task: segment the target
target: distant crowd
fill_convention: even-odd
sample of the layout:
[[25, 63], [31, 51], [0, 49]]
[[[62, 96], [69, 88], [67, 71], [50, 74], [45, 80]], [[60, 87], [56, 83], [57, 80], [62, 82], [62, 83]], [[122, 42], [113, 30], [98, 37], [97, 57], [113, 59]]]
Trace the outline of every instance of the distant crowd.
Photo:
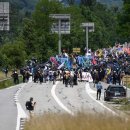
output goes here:
[[[32, 77], [32, 78], [35, 83], [39, 82], [41, 83], [45, 83], [48, 81], [55, 83], [56, 80], [63, 80], [63, 84], [65, 84], [66, 88], [69, 84], [72, 87], [78, 84], [78, 80], [82, 82], [83, 72], [90, 72], [94, 83], [98, 83], [99, 81], [103, 81], [108, 83], [108, 84], [112, 83], [113, 84], [123, 84], [122, 79], [124, 75], [129, 74], [130, 74], [130, 54], [122, 49], [124, 47], [119, 44], [118, 44], [112, 48], [108, 48], [98, 49], [97, 51], [93, 52], [89, 49], [87, 52], [86, 57], [89, 57], [87, 61], [89, 61], [86, 63], [90, 64], [88, 66], [84, 66], [84, 64], [79, 64], [78, 57], [79, 59], [79, 55], [75, 54], [69, 55], [66, 53], [63, 54], [56, 57], [66, 57], [72, 60], [72, 68], [66, 68], [63, 63], [58, 66], [49, 60], [47, 63], [42, 64], [38, 64], [36, 59], [35, 58], [30, 60], [27, 66], [23, 68], [21, 68], [20, 73], [21, 74], [23, 78], [23, 82], [28, 82], [31, 75]], [[18, 75], [17, 71], [15, 70], [12, 75], [15, 84], [19, 82]]]

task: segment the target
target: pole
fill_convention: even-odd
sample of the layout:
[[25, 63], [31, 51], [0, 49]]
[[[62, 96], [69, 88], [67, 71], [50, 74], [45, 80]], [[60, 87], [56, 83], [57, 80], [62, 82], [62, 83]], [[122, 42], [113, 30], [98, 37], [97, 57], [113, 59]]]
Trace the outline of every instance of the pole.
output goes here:
[[86, 26], [86, 44], [87, 54], [88, 52], [88, 26]]
[[59, 19], [58, 34], [59, 34], [58, 49], [60, 55], [61, 53], [61, 19]]

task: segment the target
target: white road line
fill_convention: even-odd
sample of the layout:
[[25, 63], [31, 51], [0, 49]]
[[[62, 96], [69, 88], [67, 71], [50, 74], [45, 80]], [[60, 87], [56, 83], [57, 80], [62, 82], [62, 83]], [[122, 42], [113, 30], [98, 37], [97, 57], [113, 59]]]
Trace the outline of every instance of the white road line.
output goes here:
[[91, 89], [89, 83], [87, 82], [85, 87], [86, 89], [86, 93], [96, 102], [109, 111], [114, 115], [117, 115], [118, 117], [118, 114], [114, 112], [114, 111], [107, 107], [102, 103], [100, 101], [96, 100], [96, 95], [94, 98], [91, 94], [91, 93], [95, 93], [95, 91]]
[[[29, 117], [25, 112], [21, 106], [19, 102], [18, 97], [20, 93], [27, 83], [25, 83], [20, 87], [19, 87], [15, 95], [14, 94], [14, 99], [16, 103], [17, 109], [17, 119], [16, 130], [20, 130], [21, 128], [20, 129], [21, 125], [20, 122], [21, 124], [21, 119], [29, 119]], [[29, 82], [32, 82], [31, 78], [30, 77]]]
[[55, 84], [55, 86], [54, 84], [51, 90], [51, 93], [53, 97], [60, 107], [70, 114], [73, 115], [75, 114], [67, 108], [58, 98], [55, 93], [55, 91], [56, 87], [59, 82], [58, 80]]

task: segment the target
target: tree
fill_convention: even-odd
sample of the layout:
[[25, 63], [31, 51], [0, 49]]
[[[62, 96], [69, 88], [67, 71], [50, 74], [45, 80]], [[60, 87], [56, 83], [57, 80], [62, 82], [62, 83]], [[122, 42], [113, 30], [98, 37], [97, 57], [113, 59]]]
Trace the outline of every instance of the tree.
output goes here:
[[74, 5], [75, 4], [75, 0], [67, 0], [67, 3], [70, 5]]
[[96, 4], [96, 0], [81, 0], [81, 4], [85, 6], [89, 6], [88, 7], [92, 6]]
[[20, 41], [18, 41], [12, 44], [9, 43], [4, 45], [3, 46], [1, 50], [1, 52], [3, 55], [4, 56], [8, 58], [6, 59], [8, 62], [8, 66], [15, 67], [15, 68], [19, 68], [23, 66], [24, 64], [25, 59], [26, 55], [24, 44]]
[[120, 35], [121, 39], [124, 41], [129, 41], [130, 39], [130, 1], [128, 0], [124, 0], [123, 9], [121, 13], [119, 14], [118, 18], [119, 22], [119, 26], [117, 30], [117, 31]]

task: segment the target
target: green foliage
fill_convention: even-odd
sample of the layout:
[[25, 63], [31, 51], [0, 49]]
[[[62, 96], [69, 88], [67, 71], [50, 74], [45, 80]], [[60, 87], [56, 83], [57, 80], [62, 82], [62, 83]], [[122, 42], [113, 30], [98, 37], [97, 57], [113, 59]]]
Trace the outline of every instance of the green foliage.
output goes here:
[[63, 13], [67, 14], [71, 14], [71, 33], [68, 35], [62, 35], [62, 48], [66, 49], [67, 51], [71, 53], [72, 52], [72, 48], [76, 47], [80, 47], [83, 54], [83, 51], [86, 45], [85, 42], [85, 32], [83, 32], [83, 28], [81, 27], [81, 23], [86, 22], [94, 22], [95, 24], [95, 32], [93, 32], [89, 33], [89, 47], [90, 47], [95, 50], [96, 49], [112, 45], [116, 40], [117, 39], [116, 30], [115, 28], [117, 24], [116, 20], [116, 16], [113, 12], [109, 10], [103, 5], [99, 3], [96, 3], [95, 0], [85, 1], [83, 2], [88, 2], [90, 6], [83, 5], [76, 5], [70, 4], [70, 6], [65, 7], [60, 3], [56, 1], [40, 0], [37, 5], [35, 10], [32, 16], [32, 19], [24, 19], [23, 37], [25, 41], [26, 51], [29, 56], [32, 56], [32, 54], [36, 54], [39, 60], [45, 61], [50, 55], [50, 52], [55, 55], [58, 49], [57, 45], [58, 41], [58, 35], [54, 34], [51, 34], [50, 29], [51, 31], [51, 25], [53, 21], [49, 18], [49, 14]]
[[[94, 22], [95, 26], [95, 31], [89, 33], [89, 48], [96, 49], [105, 47], [112, 46], [117, 39], [119, 39], [116, 31], [117, 25], [117, 18], [116, 16], [118, 11], [115, 8], [111, 10], [107, 8], [108, 7], [99, 3], [94, 0], [82, 0], [80, 5], [74, 4], [75, 0], [66, 0], [69, 2], [69, 6], [65, 6], [56, 0], [51, 1], [47, 0], [39, 0], [37, 4], [34, 12], [32, 13], [33, 6], [33, 2], [35, 2], [38, 0], [34, 0], [30, 3], [31, 0], [26, 0], [16, 1], [14, 2], [11, 1], [11, 29], [7, 37], [3, 38], [4, 34], [5, 33], [1, 34], [0, 41], [4, 39], [4, 43], [8, 43], [1, 46], [0, 55], [0, 66], [4, 66], [7, 65], [12, 67], [16, 67], [18, 68], [22, 66], [26, 60], [30, 58], [35, 57], [40, 61], [45, 61], [51, 56], [57, 54], [58, 50], [58, 34], [51, 34], [51, 26], [54, 20], [49, 17], [50, 14], [71, 14], [71, 33], [67, 35], [62, 35], [62, 48], [67, 50], [70, 54], [72, 52], [72, 48], [78, 47], [81, 48], [81, 53], [84, 54], [84, 49], [86, 45], [85, 32], [81, 26], [81, 23], [90, 22]], [[124, 7], [121, 16], [120, 14], [119, 30], [122, 30], [123, 26], [123, 34], [127, 38], [130, 33], [124, 29], [129, 28], [129, 21], [128, 23], [129, 15], [129, 6], [127, 2]]]
[[[15, 85], [13, 81], [13, 78], [9, 78], [11, 79], [7, 79], [0, 82], [0, 89], [8, 88], [9, 87]], [[19, 76], [19, 83], [22, 83], [22, 76]]]
[[124, 0], [123, 11], [119, 14], [118, 18], [119, 22], [119, 25], [117, 30], [120, 35], [120, 38], [124, 41], [129, 41], [130, 39], [130, 1]]
[[7, 65], [8, 63], [8, 66], [12, 66], [13, 67], [18, 68], [22, 66], [25, 60], [26, 54], [24, 45], [21, 41], [17, 41], [17, 42], [12, 44], [10, 43], [3, 45], [2, 50], [1, 48], [1, 52], [4, 57], [3, 60], [4, 58], [3, 62], [4, 60]]

